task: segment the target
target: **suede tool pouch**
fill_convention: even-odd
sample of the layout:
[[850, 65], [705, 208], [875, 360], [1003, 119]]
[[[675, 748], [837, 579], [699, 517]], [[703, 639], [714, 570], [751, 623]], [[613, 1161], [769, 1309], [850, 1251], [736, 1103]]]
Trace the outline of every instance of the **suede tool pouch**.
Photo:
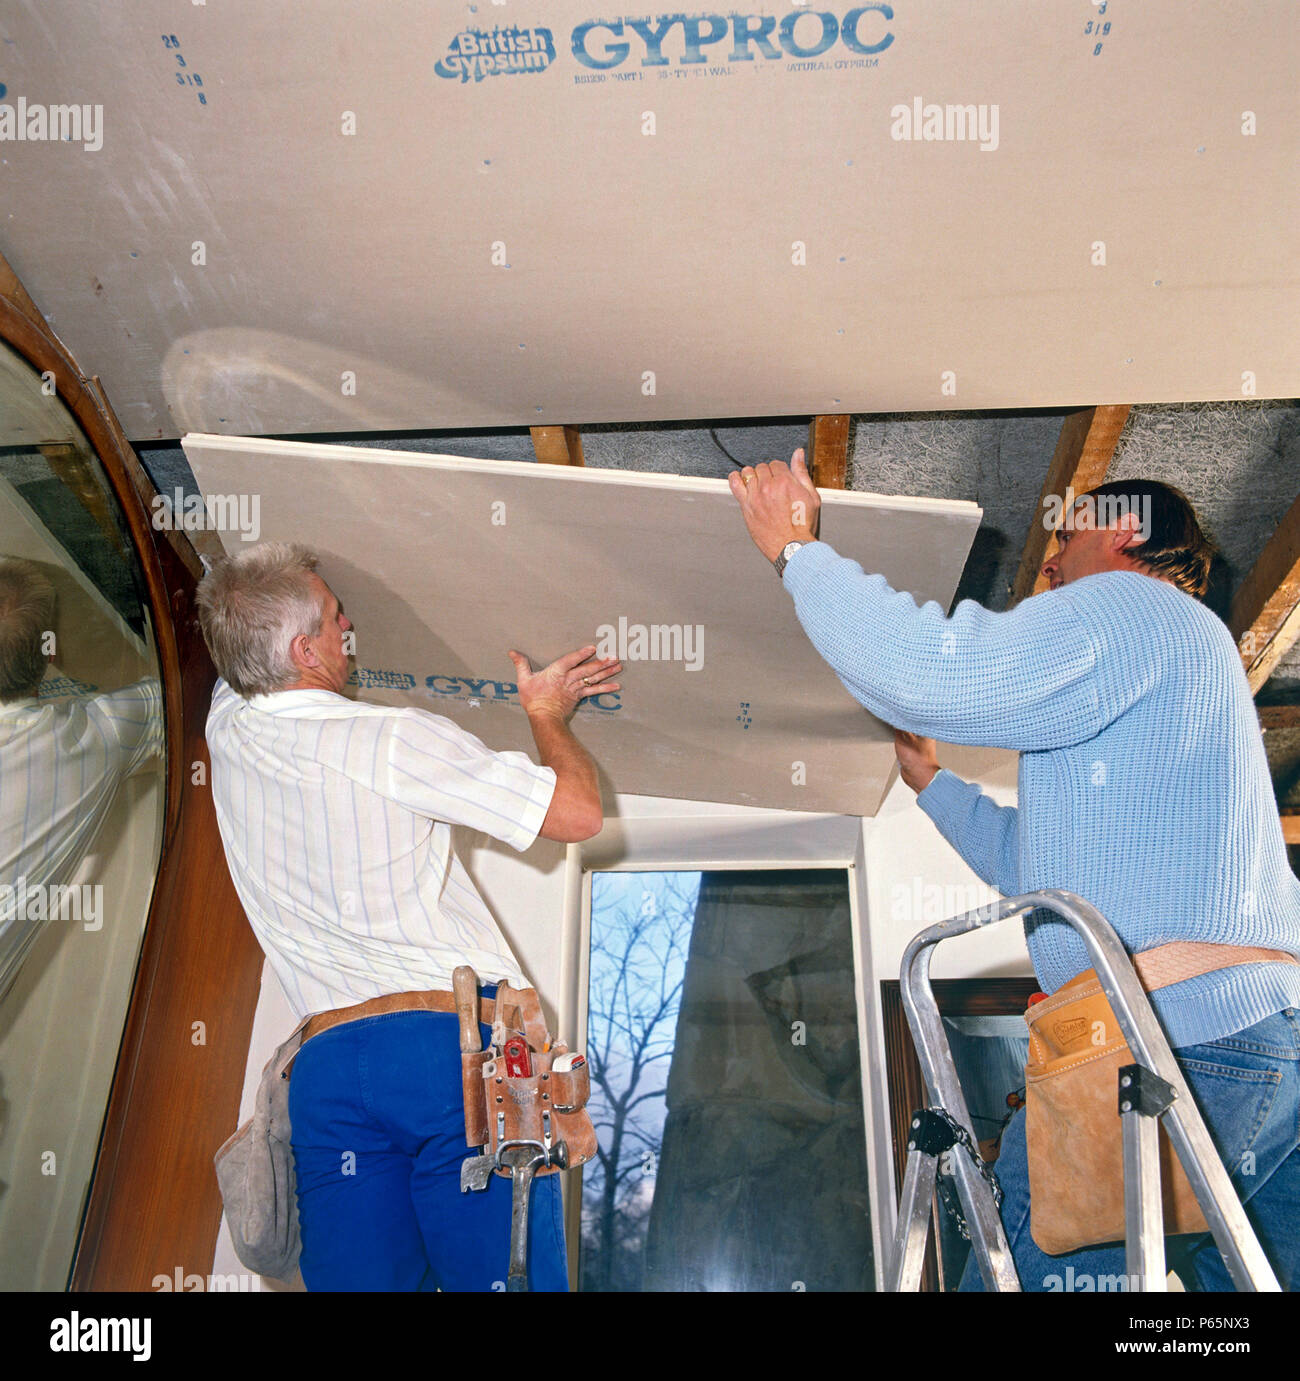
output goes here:
[[[1026, 1133], [1030, 1187], [1031, 1237], [1044, 1253], [1058, 1255], [1087, 1246], [1124, 1239], [1125, 1227], [1122, 1135], [1118, 1103], [1118, 1070], [1135, 1062], [1093, 970], [1088, 970], [1025, 1012], [1029, 1033], [1029, 1056], [1026, 1068]], [[1159, 1137], [1161, 1186], [1166, 1234], [1205, 1232], [1209, 1228], [1175, 1152], [1161, 1127]]]
[[[555, 1044], [548, 1050], [529, 1051], [533, 1072], [524, 1077], [506, 1074], [506, 1061], [485, 1051], [460, 1056], [466, 1099], [466, 1144], [486, 1147], [493, 1156], [502, 1141], [543, 1141], [548, 1132], [552, 1141], [564, 1141], [570, 1169], [594, 1158], [597, 1142], [587, 1103], [591, 1089], [591, 1076], [584, 1061], [576, 1069], [554, 1070], [554, 1063], [569, 1051], [565, 1044]], [[542, 1166], [536, 1172], [540, 1175], [554, 1175], [559, 1166]]]
[[300, 1048], [308, 1018], [303, 1018], [265, 1066], [251, 1117], [215, 1152], [214, 1165], [232, 1242], [240, 1262], [251, 1272], [277, 1279], [291, 1277], [300, 1257], [301, 1241], [288, 1104], [289, 1089], [287, 1071]]

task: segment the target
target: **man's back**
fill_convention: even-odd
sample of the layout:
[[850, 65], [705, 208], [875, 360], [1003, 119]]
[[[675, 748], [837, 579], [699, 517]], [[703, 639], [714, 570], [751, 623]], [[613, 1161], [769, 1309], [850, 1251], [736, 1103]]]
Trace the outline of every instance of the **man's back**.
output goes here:
[[[1093, 901], [1135, 951], [1178, 940], [1297, 949], [1300, 945], [1300, 883], [1289, 867], [1252, 697], [1234, 643], [1224, 624], [1205, 605], [1166, 583], [1138, 573], [1114, 572], [1093, 576], [1039, 598], [1069, 600], [1099, 651], [1102, 696], [1111, 682], [1127, 681], [1126, 706], [1093, 737], [1051, 751], [1021, 752], [1018, 890], [1065, 886]], [[1059, 922], [1036, 927], [1030, 943], [1041, 978], [1057, 987], [1089, 964], [1080, 941]]]
[[[948, 618], [936, 603], [922, 606], [818, 542], [796, 553], [786, 574], [804, 630], [861, 704], [900, 729], [942, 741], [1014, 748], [1021, 753], [1019, 808], [998, 808], [973, 785], [941, 770], [916, 799], [977, 874], [1009, 896], [1046, 886], [1077, 892], [1100, 909], [1133, 952], [1176, 939], [1300, 951], [1300, 881], [1291, 873], [1248, 684], [1230, 634], [1213, 612], [1176, 587], [1143, 572], [1114, 570], [1088, 575], [997, 614], [964, 600]], [[1175, 1046], [1213, 1040], [1300, 1001], [1300, 968], [1280, 963], [1248, 965], [1180, 983], [1162, 991], [1155, 1005]], [[1090, 964], [1082, 943], [1063, 923], [1034, 917], [1025, 926], [1039, 983], [1051, 993]]]
[[214, 800], [228, 863], [249, 920], [299, 1015], [401, 991], [449, 987], [453, 968], [467, 962], [485, 979], [521, 981], [520, 966], [451, 848], [451, 822], [482, 830], [521, 850], [531, 844], [545, 816], [555, 774], [517, 753], [496, 754], [446, 720], [424, 712], [362, 705], [326, 691], [296, 690], [245, 699], [218, 681], [206, 730], [212, 755]]

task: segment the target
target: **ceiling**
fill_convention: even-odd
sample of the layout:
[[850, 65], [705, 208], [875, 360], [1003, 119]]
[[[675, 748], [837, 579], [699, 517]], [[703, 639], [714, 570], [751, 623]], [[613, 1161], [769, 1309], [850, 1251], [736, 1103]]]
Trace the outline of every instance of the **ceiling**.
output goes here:
[[[0, 100], [15, 111], [72, 102], [88, 111], [80, 138], [0, 142], [0, 247], [73, 354], [97, 368], [132, 440], [195, 432], [281, 434], [790, 415], [1073, 406], [1300, 395], [1298, 36], [1291, 0], [1206, 8], [1165, 0], [1135, 6], [932, 0], [805, 9], [784, 0], [744, 13], [617, 19], [586, 0], [536, 0], [526, 6], [386, 0], [381, 16], [355, 0], [234, 0], [179, 7], [174, 0], [13, 0], [0, 18]], [[541, 53], [531, 71], [466, 60], [469, 48], [504, 44]]]

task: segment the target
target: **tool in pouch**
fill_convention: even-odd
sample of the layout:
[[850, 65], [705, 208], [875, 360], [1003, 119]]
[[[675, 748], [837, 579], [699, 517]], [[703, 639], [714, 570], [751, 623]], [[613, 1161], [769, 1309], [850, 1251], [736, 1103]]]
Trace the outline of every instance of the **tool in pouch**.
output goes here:
[[586, 1107], [591, 1081], [585, 1058], [550, 1038], [536, 990], [499, 985], [495, 1001], [495, 1019], [489, 1044], [480, 1049], [478, 979], [472, 967], [460, 965], [452, 976], [459, 1022], [466, 1144], [480, 1150], [461, 1164], [461, 1192], [486, 1189], [494, 1173], [512, 1179], [511, 1241], [507, 1291], [527, 1291], [528, 1204], [533, 1177], [572, 1168], [593, 1158], [597, 1150], [596, 1134]]

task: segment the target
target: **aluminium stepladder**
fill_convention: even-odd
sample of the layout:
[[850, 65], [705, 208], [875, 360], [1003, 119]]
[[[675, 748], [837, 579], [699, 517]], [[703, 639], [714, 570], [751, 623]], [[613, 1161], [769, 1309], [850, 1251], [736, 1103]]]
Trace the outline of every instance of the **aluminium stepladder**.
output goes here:
[[[1123, 945], [1101, 913], [1077, 895], [1057, 890], [1043, 890], [987, 905], [924, 930], [909, 943], [901, 965], [901, 994], [927, 1092], [941, 1122], [953, 1121], [964, 1132], [970, 1153], [951, 1156], [953, 1173], [982, 1279], [987, 1290], [1018, 1291], [1020, 1286], [990, 1183], [975, 1164], [973, 1127], [928, 977], [932, 951], [940, 941], [1044, 908], [1057, 914], [1080, 934], [1135, 1063], [1120, 1070], [1119, 1102], [1123, 1140], [1127, 1275], [1141, 1290], [1162, 1291], [1167, 1287], [1157, 1124], [1162, 1123], [1198, 1200], [1237, 1290], [1278, 1292], [1281, 1288], [1262, 1250]], [[919, 1289], [940, 1155], [957, 1141], [926, 1117], [927, 1109], [914, 1117], [887, 1287], [895, 1292]]]

